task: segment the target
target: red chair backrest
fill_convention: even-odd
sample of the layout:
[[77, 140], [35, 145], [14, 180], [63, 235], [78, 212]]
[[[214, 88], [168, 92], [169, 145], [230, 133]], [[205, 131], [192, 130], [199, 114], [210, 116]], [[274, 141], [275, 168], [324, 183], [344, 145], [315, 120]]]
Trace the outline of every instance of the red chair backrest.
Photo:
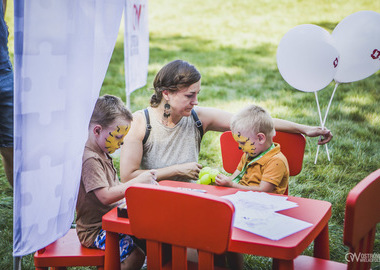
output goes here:
[[[370, 260], [360, 260], [360, 254], [373, 254], [373, 250], [375, 238], [376, 226], [380, 221], [380, 202], [379, 198], [380, 190], [380, 168], [378, 170], [372, 173], [356, 185], [349, 193], [347, 197], [345, 215], [344, 234], [343, 238], [344, 244], [350, 247], [350, 252], [354, 254], [349, 261], [349, 265], [348, 269], [359, 269], [358, 265], [361, 265], [360, 269], [370, 269]], [[355, 256], [359, 256], [355, 260]]]
[[[288, 160], [290, 176], [294, 176], [299, 174], [301, 172], [303, 163], [304, 153], [306, 142], [305, 138], [302, 134], [298, 133], [291, 133], [276, 131], [276, 134], [272, 141], [279, 143], [281, 147], [281, 151], [285, 156]], [[241, 157], [243, 153], [239, 148], [238, 144], [233, 138], [231, 131], [227, 131], [221, 134], [220, 141], [221, 149], [223, 165], [224, 170], [229, 173], [234, 173], [240, 161]]]
[[230, 238], [234, 208], [232, 204], [226, 200], [212, 195], [185, 191], [171, 187], [167, 187], [144, 184], [137, 184], [130, 187], [126, 190], [126, 197], [128, 214], [130, 221], [132, 233], [137, 237], [147, 240], [147, 252], [148, 268], [161, 268], [162, 248], [163, 243], [172, 245], [172, 261], [173, 269], [182, 269], [187, 262], [186, 253], [186, 247], [197, 248], [199, 255], [199, 264], [206, 263], [205, 269], [213, 265], [213, 253], [219, 254], [223, 253], [227, 250], [228, 244]]

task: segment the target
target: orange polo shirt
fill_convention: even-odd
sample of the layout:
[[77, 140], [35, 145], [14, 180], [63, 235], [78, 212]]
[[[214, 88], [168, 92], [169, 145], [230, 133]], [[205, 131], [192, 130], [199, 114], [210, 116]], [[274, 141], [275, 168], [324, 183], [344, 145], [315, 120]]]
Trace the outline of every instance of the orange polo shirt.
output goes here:
[[[275, 143], [275, 147], [258, 160], [249, 165], [245, 173], [242, 178], [239, 182], [240, 185], [250, 186], [254, 185], [259, 186], [261, 181], [265, 181], [273, 184], [276, 186], [273, 193], [280, 194], [284, 194], [285, 191], [288, 185], [289, 177], [289, 169], [287, 160], [285, 156], [281, 153], [279, 144]], [[246, 161], [246, 154], [244, 154], [236, 170], [242, 171], [243, 168]], [[249, 164], [250, 160], [247, 161]]]

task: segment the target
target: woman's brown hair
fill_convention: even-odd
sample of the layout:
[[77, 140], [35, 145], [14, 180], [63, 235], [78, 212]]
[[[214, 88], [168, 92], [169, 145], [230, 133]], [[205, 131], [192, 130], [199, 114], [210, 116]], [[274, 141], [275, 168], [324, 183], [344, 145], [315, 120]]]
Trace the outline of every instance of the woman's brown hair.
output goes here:
[[154, 80], [153, 85], [155, 93], [151, 97], [150, 103], [152, 107], [157, 107], [160, 103], [162, 99], [162, 93], [164, 90], [168, 90], [172, 92], [180, 90], [189, 86], [197, 82], [201, 79], [201, 75], [197, 69], [192, 65], [185, 61], [181, 60], [174, 60], [163, 67], [157, 74]]

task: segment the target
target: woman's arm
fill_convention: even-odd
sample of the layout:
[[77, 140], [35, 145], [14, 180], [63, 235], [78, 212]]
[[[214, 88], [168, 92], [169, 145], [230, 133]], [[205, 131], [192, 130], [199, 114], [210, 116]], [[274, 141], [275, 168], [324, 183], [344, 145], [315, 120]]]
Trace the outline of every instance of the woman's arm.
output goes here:
[[145, 134], [145, 120], [142, 112], [136, 112], [133, 116], [133, 120], [131, 124], [131, 127], [128, 133], [124, 139], [120, 154], [120, 177], [122, 182], [126, 182], [140, 175], [144, 171], [139, 169], [143, 153], [143, 146], [142, 142]]
[[[134, 119], [130, 130], [124, 140], [124, 144], [121, 148], [120, 159], [120, 177], [122, 182], [128, 181], [139, 175], [146, 170], [140, 170], [140, 166], [143, 154], [143, 139], [145, 135], [146, 127], [146, 122], [145, 117], [142, 112], [136, 112], [134, 115]], [[189, 179], [197, 179], [202, 166], [196, 162], [191, 162], [189, 163], [179, 164], [156, 169], [156, 176], [158, 181], [172, 179], [175, 177], [181, 177]]]
[[312, 137], [322, 136], [322, 140], [318, 141], [318, 144], [323, 144], [327, 143], [331, 140], [333, 136], [330, 130], [316, 126], [311, 126], [299, 124], [290, 121], [274, 118], [273, 120], [274, 122], [275, 130], [280, 131], [294, 133], [301, 133], [307, 136]]
[[[232, 113], [227, 112], [220, 109], [211, 108], [205, 107], [196, 107], [195, 109], [199, 117], [202, 122], [205, 133], [210, 130], [213, 131], [218, 131], [222, 132], [230, 130], [230, 124]], [[307, 136], [312, 137], [322, 136], [323, 138], [317, 144], [323, 144], [327, 143], [331, 140], [333, 136], [330, 130], [316, 126], [312, 126], [304, 125], [289, 121], [275, 118], [273, 118], [275, 128], [277, 131], [281, 131], [293, 133], [301, 133]]]

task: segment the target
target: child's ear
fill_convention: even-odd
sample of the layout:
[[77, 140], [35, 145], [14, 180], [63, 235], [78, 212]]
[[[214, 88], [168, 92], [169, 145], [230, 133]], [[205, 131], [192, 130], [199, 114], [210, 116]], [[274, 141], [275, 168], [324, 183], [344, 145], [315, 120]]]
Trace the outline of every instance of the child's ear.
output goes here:
[[266, 141], [266, 137], [264, 133], [258, 133], [257, 136], [260, 143], [265, 143]]
[[101, 131], [102, 131], [102, 127], [99, 125], [95, 125], [93, 129], [93, 130], [94, 135], [100, 135]]

